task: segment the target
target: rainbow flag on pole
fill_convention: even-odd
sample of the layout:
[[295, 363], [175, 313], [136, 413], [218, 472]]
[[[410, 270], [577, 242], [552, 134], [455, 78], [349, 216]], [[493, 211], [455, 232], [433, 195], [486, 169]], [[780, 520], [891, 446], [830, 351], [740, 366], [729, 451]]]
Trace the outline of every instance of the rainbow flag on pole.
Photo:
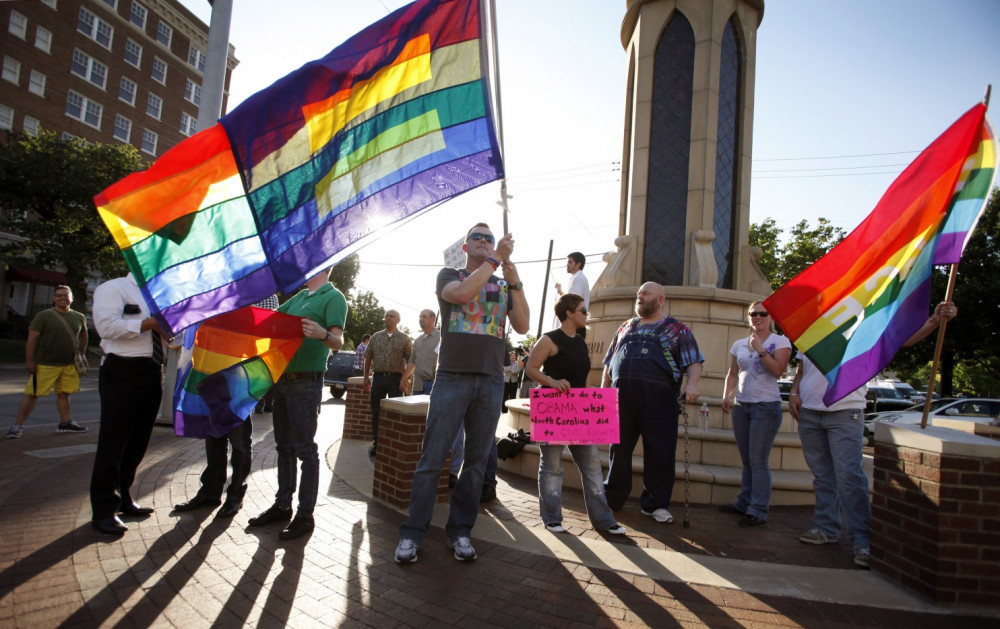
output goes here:
[[98, 211], [116, 241], [160, 325], [171, 335], [194, 323], [259, 300], [278, 291], [291, 292], [315, 272], [346, 257], [379, 228], [414, 215], [456, 195], [503, 176], [502, 164], [492, 119], [478, 0], [417, 0], [362, 31], [324, 57], [307, 64], [248, 99], [215, 125], [178, 144], [146, 170], [115, 183], [94, 198]]
[[824, 401], [829, 405], [857, 388], [881, 371], [926, 319], [930, 308], [930, 284], [933, 265], [957, 264], [987, 201], [997, 170], [997, 143], [985, 116], [986, 108], [982, 103], [972, 108], [931, 144], [894, 181], [871, 214], [846, 239], [768, 298], [764, 305], [792, 341], [824, 372], [830, 384]]
[[185, 348], [191, 350], [191, 360], [178, 378], [174, 398], [176, 435], [201, 438], [207, 436], [221, 437], [240, 425], [252, 412], [257, 403], [278, 380], [303, 341], [301, 318], [251, 306], [226, 313], [185, 331]]

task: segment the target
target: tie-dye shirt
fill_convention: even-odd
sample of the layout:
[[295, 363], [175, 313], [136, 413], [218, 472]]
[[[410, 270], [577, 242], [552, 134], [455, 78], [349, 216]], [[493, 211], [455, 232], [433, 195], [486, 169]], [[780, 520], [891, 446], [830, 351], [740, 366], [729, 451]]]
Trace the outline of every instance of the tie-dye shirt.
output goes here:
[[438, 371], [461, 373], [480, 373], [492, 375], [503, 375], [503, 360], [506, 348], [505, 340], [507, 315], [510, 309], [509, 288], [504, 280], [494, 275], [487, 281], [480, 293], [462, 307], [451, 303], [440, 297], [444, 287], [456, 280], [463, 281], [471, 275], [463, 269], [443, 268], [437, 278], [437, 292], [442, 323]]

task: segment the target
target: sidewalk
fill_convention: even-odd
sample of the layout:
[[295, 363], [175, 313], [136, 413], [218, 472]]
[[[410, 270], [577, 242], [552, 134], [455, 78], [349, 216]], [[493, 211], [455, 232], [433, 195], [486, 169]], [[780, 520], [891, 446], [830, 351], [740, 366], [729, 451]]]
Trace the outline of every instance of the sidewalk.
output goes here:
[[[853, 567], [849, 541], [818, 547], [797, 543], [796, 535], [809, 527], [810, 509], [777, 508], [765, 530], [744, 530], [710, 506], [691, 506], [689, 528], [683, 528], [684, 505], [672, 509], [676, 524], [658, 525], [630, 503], [618, 516], [630, 532], [625, 537], [601, 536], [588, 527], [580, 491], [566, 490], [563, 502], [568, 534], [549, 534], [539, 521], [533, 480], [502, 474], [497, 499], [484, 508], [473, 535], [479, 558], [468, 565], [456, 562], [444, 545], [445, 506], [440, 506], [416, 564], [399, 566], [391, 558], [404, 514], [370, 499], [372, 464], [365, 453], [368, 442], [340, 441], [344, 403], [325, 399], [318, 438], [325, 459], [314, 534], [298, 540], [279, 543], [277, 526], [247, 529], [246, 520], [270, 506], [276, 487], [274, 446], [269, 415], [254, 415], [254, 462], [243, 510], [231, 521], [214, 520], [212, 511], [177, 514], [171, 506], [194, 495], [204, 463], [202, 442], [173, 436], [171, 429], [157, 426], [134, 490], [137, 501], [156, 510], [150, 518], [126, 518], [130, 530], [121, 539], [100, 535], [90, 527], [89, 479], [99, 422], [95, 375], [73, 399], [73, 419], [91, 429], [83, 435], [56, 434], [54, 400], [41, 399], [20, 440], [0, 441], [0, 523], [5, 534], [0, 555], [0, 626], [34, 627], [77, 626], [219, 626], [528, 627], [688, 626], [923, 627], [971, 629], [998, 625], [996, 610], [936, 608], [868, 572]], [[21, 373], [0, 372], [0, 405], [6, 409], [0, 427], [6, 431], [24, 389]]]

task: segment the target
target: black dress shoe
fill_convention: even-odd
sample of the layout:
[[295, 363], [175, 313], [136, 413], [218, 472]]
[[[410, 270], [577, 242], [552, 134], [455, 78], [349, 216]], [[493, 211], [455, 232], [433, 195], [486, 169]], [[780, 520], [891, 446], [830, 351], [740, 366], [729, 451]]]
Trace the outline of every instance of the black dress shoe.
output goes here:
[[722, 505], [718, 507], [718, 511], [724, 513], [740, 515], [744, 515], [744, 512], [739, 510], [735, 505], [731, 503], [727, 503]]
[[186, 512], [191, 511], [205, 507], [215, 507], [221, 504], [221, 499], [217, 498], [214, 499], [199, 495], [196, 495], [195, 497], [187, 502], [175, 505], [174, 510], [178, 512]]
[[313, 531], [314, 527], [314, 518], [310, 515], [304, 515], [298, 514], [286, 528], [279, 533], [279, 539], [286, 540], [295, 539]]
[[231, 501], [227, 499], [221, 508], [216, 512], [216, 518], [231, 518], [239, 512], [242, 506], [242, 501]]
[[138, 517], [147, 516], [153, 513], [153, 508], [143, 507], [134, 502], [129, 504], [124, 504], [119, 508], [119, 513], [125, 515]]
[[275, 522], [286, 522], [292, 519], [292, 511], [291, 507], [283, 508], [273, 504], [272, 506], [255, 518], [251, 518], [248, 522], [248, 526], [261, 526]]
[[496, 499], [497, 495], [496, 491], [496, 487], [484, 485], [481, 492], [480, 503], [483, 504], [488, 503]]
[[92, 520], [92, 527], [102, 533], [110, 535], [123, 535], [128, 529], [116, 515], [111, 517]]
[[754, 528], [763, 526], [767, 524], [767, 521], [753, 515], [747, 514], [738, 521], [737, 525], [744, 528]]

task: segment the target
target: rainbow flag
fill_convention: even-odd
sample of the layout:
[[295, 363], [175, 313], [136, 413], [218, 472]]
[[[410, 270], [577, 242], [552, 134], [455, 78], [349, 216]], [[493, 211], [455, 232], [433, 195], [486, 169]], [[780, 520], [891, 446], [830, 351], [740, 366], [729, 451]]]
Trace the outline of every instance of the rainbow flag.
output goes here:
[[96, 208], [122, 251], [156, 319], [168, 334], [278, 292], [291, 292], [317, 271], [349, 255], [379, 228], [414, 215], [463, 192], [502, 177], [503, 170], [491, 114], [478, 0], [417, 0], [362, 31], [324, 57], [308, 63], [245, 101], [215, 125], [189, 138], [160, 157], [148, 170], [128, 176], [94, 197]]
[[185, 347], [191, 350], [191, 360], [178, 379], [174, 397], [175, 419], [174, 424], [176, 434], [189, 437], [223, 436], [242, 423], [253, 411], [257, 403], [278, 380], [303, 340], [301, 318], [251, 306], [223, 314], [197, 326], [196, 333], [190, 327], [185, 334]]
[[933, 265], [957, 263], [987, 202], [997, 169], [997, 143], [985, 116], [986, 106], [974, 106], [928, 147], [894, 181], [871, 214], [845, 240], [765, 300], [765, 306], [791, 340], [824, 372], [830, 384], [824, 400], [830, 405], [863, 384], [882, 370], [926, 319], [930, 310], [930, 282]]

